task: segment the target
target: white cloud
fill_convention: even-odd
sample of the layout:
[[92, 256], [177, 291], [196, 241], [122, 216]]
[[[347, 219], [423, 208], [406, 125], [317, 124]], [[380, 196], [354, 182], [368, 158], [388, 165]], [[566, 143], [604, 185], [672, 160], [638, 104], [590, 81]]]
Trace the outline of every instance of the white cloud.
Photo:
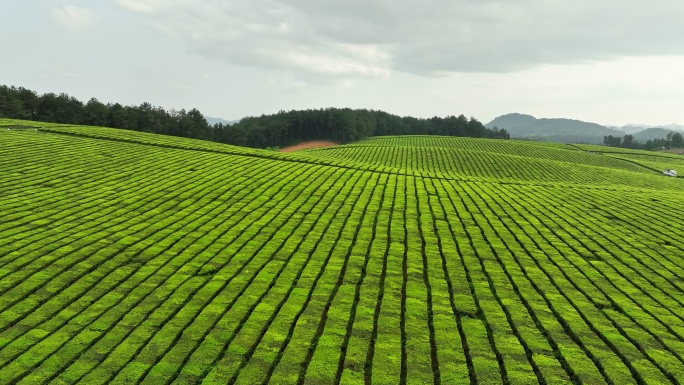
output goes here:
[[684, 24], [679, 19], [684, 7], [680, 0], [669, 0], [625, 2], [621, 0], [578, 0], [573, 2], [541, 0], [393, 0], [349, 0], [345, 1], [291, 0], [286, 2], [271, 0], [115, 0], [122, 8], [145, 16], [159, 30], [207, 57], [247, 66], [282, 70], [295, 73], [327, 75], [338, 77], [383, 77], [394, 71], [433, 76], [462, 72], [512, 72], [547, 64], [572, 64], [615, 59], [626, 56], [684, 54]]
[[51, 14], [55, 22], [65, 28], [74, 30], [83, 29], [89, 27], [94, 23], [96, 16], [94, 12], [90, 9], [71, 5], [64, 5], [52, 9]]
[[141, 1], [135, 0], [116, 0], [116, 3], [122, 7], [131, 11], [142, 13], [153, 13], [160, 10], [169, 9], [185, 6], [190, 6], [193, 2], [190, 0], [145, 0]]
[[[626, 57], [610, 61], [565, 65], [545, 65], [512, 73], [484, 73], [470, 74], [457, 78], [431, 79], [428, 88], [439, 92], [437, 99], [448, 100], [443, 105], [458, 106], [486, 122], [502, 114], [513, 112], [523, 112], [542, 118], [553, 118], [566, 117], [611, 125], [621, 125], [631, 121], [646, 121], [650, 124], [665, 124], [674, 121], [681, 122], [684, 117], [681, 107], [684, 101], [681, 91], [684, 87], [684, 76], [680, 74], [684, 64], [684, 56], [645, 56], [641, 57]], [[436, 82], [447, 84], [442, 86]]]

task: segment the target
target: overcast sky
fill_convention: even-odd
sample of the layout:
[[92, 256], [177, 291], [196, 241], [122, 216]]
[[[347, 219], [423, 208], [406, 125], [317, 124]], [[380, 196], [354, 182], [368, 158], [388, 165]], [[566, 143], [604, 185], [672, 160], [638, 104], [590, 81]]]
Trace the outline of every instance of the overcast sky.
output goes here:
[[512, 112], [528, 113], [537, 117], [565, 117], [611, 125], [684, 123], [684, 0], [351, 0], [99, 0], [5, 0], [0, 13], [0, 84], [21, 86], [43, 92], [65, 92], [84, 101], [93, 96], [104, 102], [135, 104], [147, 102], [167, 108], [197, 108], [206, 115], [229, 119], [293, 109], [340, 107], [379, 109], [400, 115], [424, 117], [466, 114], [486, 123], [499, 115]]

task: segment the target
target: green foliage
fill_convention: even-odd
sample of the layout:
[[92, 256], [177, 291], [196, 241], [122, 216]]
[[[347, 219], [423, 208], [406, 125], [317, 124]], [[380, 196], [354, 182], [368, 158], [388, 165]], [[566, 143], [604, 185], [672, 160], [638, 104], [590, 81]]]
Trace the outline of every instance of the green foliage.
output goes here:
[[340, 143], [350, 143], [372, 136], [403, 135], [439, 135], [509, 139], [509, 135], [506, 130], [495, 128], [489, 129], [473, 118], [468, 119], [464, 115], [441, 118], [419, 119], [412, 117], [401, 117], [380, 111], [361, 109], [348, 109], [329, 108], [317, 110], [283, 111], [276, 114], [244, 118], [237, 124], [233, 125], [230, 129], [240, 129], [247, 133], [247, 146], [259, 148], [276, 145], [288, 145], [311, 140], [328, 140]]
[[[222, 132], [222, 128], [209, 126], [201, 113], [196, 109], [178, 111], [174, 110], [167, 111], [160, 107], [155, 107], [147, 103], [143, 103], [139, 106], [123, 106], [118, 103], [112, 103], [104, 104], [93, 97], [85, 104], [75, 98], [63, 93], [58, 94], [50, 93], [39, 95], [35, 92], [24, 88], [0, 86], [0, 117], [31, 120], [41, 122], [67, 124], [79, 124], [110, 127], [161, 134], [209, 140], [214, 140], [215, 136], [221, 136], [227, 134]], [[235, 144], [242, 145], [240, 138], [236, 137]]]
[[633, 135], [626, 135], [622, 138], [618, 137], [614, 137], [611, 135], [604, 137], [603, 144], [607, 146], [634, 149], [655, 150], [675, 148], [684, 148], [684, 138], [681, 133], [671, 131], [663, 138], [648, 139], [648, 140], [642, 142], [636, 141]]
[[606, 146], [578, 146], [444, 136], [376, 136], [353, 144], [290, 154], [132, 131], [0, 119], [0, 125], [24, 128], [0, 131], [0, 344], [0, 383], [352, 383], [563, 384], [680, 383], [684, 375], [684, 242], [681, 238], [684, 206], [680, 179], [663, 177], [653, 170], [665, 162], [684, 165], [684, 157], [618, 148], [598, 154]]
[[443, 118], [419, 119], [393, 115], [380, 111], [327, 108], [329, 109], [292, 111], [257, 117], [245, 117], [237, 124], [221, 124], [209, 125], [198, 109], [165, 110], [147, 103], [136, 106], [123, 106], [118, 103], [103, 104], [94, 97], [84, 103], [64, 93], [59, 94], [49, 93], [39, 95], [34, 91], [23, 88], [0, 86], [0, 118], [26, 119], [43, 122], [77, 125], [103, 126], [166, 135], [207, 140], [227, 144], [257, 148], [277, 148], [304, 141], [325, 139], [343, 143], [352, 142], [375, 135], [422, 134], [497, 138], [509, 139], [507, 130], [489, 129], [473, 118], [468, 119], [463, 115]]

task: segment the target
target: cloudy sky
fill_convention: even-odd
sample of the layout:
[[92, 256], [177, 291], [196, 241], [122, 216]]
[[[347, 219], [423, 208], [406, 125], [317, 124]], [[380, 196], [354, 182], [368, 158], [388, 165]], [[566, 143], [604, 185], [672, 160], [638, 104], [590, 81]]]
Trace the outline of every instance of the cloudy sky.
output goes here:
[[425, 117], [464, 114], [485, 122], [509, 112], [527, 113], [539, 117], [566, 117], [610, 125], [684, 123], [684, 2], [680, 0], [415, 0], [99, 0], [7, 0], [0, 14], [0, 84], [21, 86], [42, 92], [65, 92], [84, 101], [94, 96], [101, 101], [134, 104], [148, 102], [168, 108], [197, 108], [205, 114], [228, 119], [292, 109], [342, 107], [382, 109], [400, 115]]

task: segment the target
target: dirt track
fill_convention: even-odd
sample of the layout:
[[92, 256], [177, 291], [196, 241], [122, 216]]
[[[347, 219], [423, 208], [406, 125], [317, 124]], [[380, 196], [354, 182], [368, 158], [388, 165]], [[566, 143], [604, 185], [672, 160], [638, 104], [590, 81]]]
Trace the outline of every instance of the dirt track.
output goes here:
[[309, 141], [307, 142], [300, 143], [296, 145], [287, 147], [280, 149], [280, 152], [290, 152], [307, 149], [314, 148], [320, 148], [336, 146], [338, 144], [330, 141]]

